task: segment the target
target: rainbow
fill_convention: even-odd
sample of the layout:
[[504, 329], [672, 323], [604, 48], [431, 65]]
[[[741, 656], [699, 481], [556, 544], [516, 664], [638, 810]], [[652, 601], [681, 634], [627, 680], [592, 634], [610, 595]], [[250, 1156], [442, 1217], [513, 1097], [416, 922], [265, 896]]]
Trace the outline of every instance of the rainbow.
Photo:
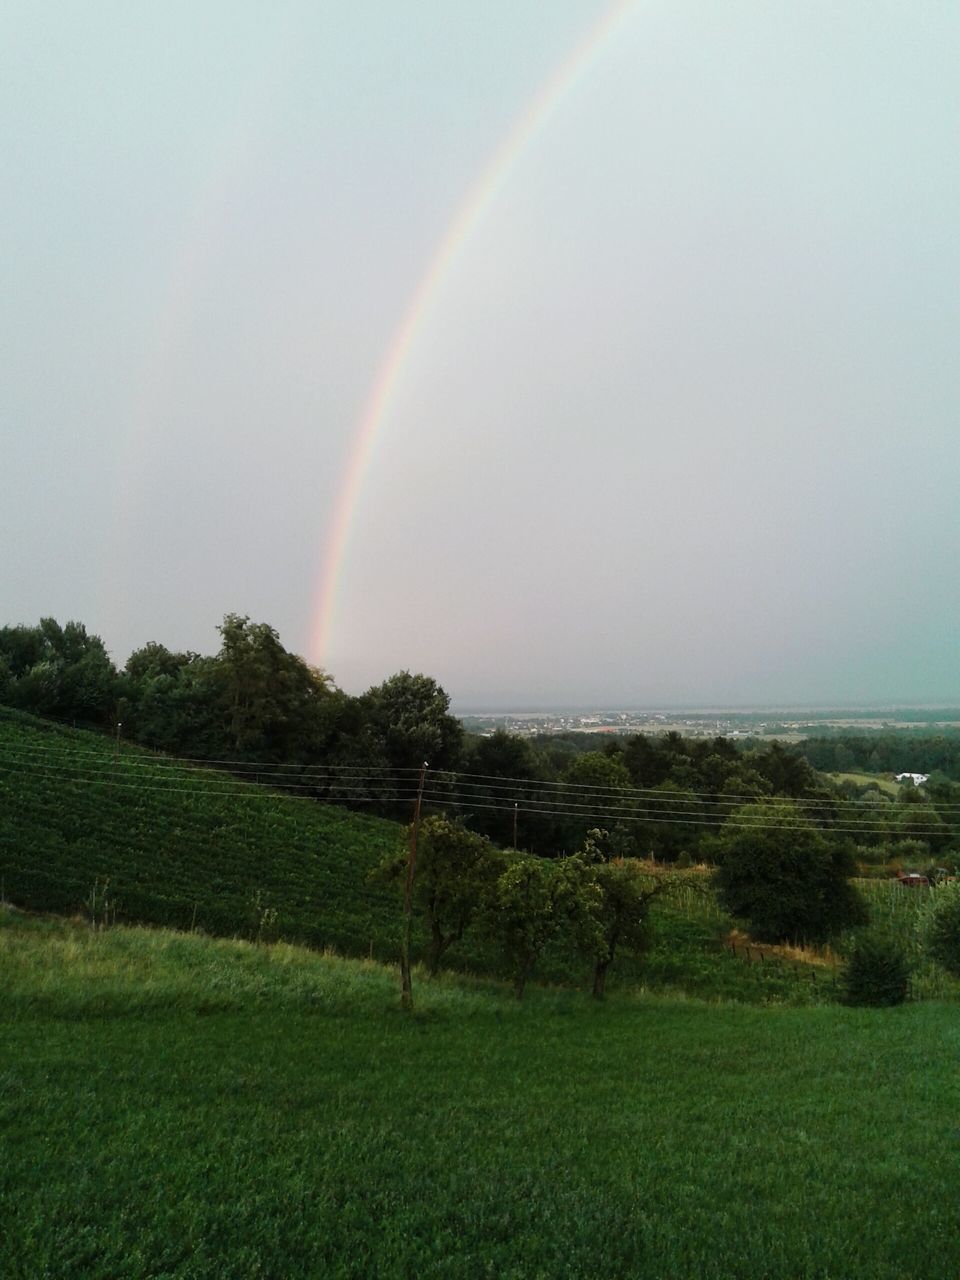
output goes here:
[[383, 356], [356, 427], [325, 544], [318, 600], [312, 625], [310, 651], [317, 663], [327, 658], [339, 590], [360, 495], [377, 440], [389, 416], [402, 371], [443, 284], [468, 241], [487, 214], [524, 152], [530, 147], [565, 98], [589, 72], [610, 39], [639, 0], [616, 0], [543, 84], [519, 119], [513, 124], [462, 201], [412, 295]]

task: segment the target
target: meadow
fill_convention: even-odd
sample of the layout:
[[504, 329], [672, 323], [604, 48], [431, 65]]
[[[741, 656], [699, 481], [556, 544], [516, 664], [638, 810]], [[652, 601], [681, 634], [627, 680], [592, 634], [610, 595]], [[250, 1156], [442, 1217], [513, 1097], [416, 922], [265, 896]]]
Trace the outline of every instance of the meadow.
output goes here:
[[448, 1277], [945, 1277], [960, 1270], [960, 1141], [957, 1128], [959, 1027], [954, 1008], [934, 1001], [885, 1011], [777, 1008], [620, 992], [600, 1006], [578, 991], [539, 988], [519, 1005], [494, 983], [447, 976], [418, 982], [418, 1011], [410, 1018], [399, 1013], [394, 971], [297, 948], [31, 918], [0, 912], [2, 1187], [5, 1277], [209, 1277], [213, 1276]]

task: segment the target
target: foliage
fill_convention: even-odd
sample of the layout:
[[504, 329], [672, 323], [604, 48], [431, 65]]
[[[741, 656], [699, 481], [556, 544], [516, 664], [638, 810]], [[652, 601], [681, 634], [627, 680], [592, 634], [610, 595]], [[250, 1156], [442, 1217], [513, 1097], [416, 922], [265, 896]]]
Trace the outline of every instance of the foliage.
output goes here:
[[960, 978], [960, 885], [952, 883], [938, 887], [929, 926], [928, 943], [930, 953], [952, 976]]
[[848, 927], [866, 922], [866, 910], [862, 899], [850, 882], [855, 869], [849, 848], [824, 836], [792, 801], [777, 800], [742, 807], [733, 814], [735, 824], [724, 829], [718, 842], [719, 864], [715, 881], [721, 902], [735, 916], [745, 920], [754, 938], [775, 942], [824, 942]]
[[323, 746], [331, 729], [330, 683], [326, 675], [283, 648], [276, 630], [265, 624], [252, 624], [248, 618], [228, 613], [219, 629], [222, 643], [215, 670], [221, 712], [231, 752], [255, 754], [266, 760], [290, 760], [298, 757], [312, 758]]
[[639, 957], [650, 948], [649, 904], [658, 890], [633, 860], [598, 864], [592, 869], [593, 879], [599, 891], [597, 911], [600, 928], [593, 937], [594, 947], [589, 954], [594, 964], [592, 995], [597, 999], [603, 999], [607, 972], [620, 947]]
[[[487, 839], [442, 816], [430, 814], [420, 825], [413, 889], [414, 901], [424, 914], [429, 934], [426, 961], [430, 973], [435, 976], [444, 955], [452, 944], [460, 941], [483, 904], [501, 868], [502, 858]], [[406, 848], [388, 856], [377, 870], [380, 876], [401, 884], [405, 877], [408, 855]]]
[[910, 967], [902, 944], [898, 941], [882, 935], [866, 932], [857, 939], [847, 959], [842, 978], [843, 999], [846, 1004], [858, 1006], [891, 1006], [901, 1004], [907, 999], [910, 981]]
[[488, 928], [503, 950], [514, 982], [515, 996], [520, 1000], [540, 955], [565, 927], [571, 929], [582, 946], [593, 954], [602, 947], [599, 919], [600, 896], [596, 883], [582, 858], [577, 856], [551, 860], [521, 854], [511, 861], [498, 877], [492, 893], [488, 913]]
[[0, 658], [3, 667], [0, 694], [8, 704], [63, 718], [92, 722], [105, 720], [115, 705], [117, 694], [117, 674], [100, 637], [88, 634], [83, 623], [71, 621], [61, 627], [53, 618], [43, 618], [36, 627], [17, 626], [0, 628]]
[[394, 770], [414, 774], [426, 760], [433, 769], [442, 770], [456, 765], [461, 747], [462, 731], [459, 720], [449, 714], [449, 697], [433, 678], [403, 670], [367, 691], [361, 699], [367, 723]]

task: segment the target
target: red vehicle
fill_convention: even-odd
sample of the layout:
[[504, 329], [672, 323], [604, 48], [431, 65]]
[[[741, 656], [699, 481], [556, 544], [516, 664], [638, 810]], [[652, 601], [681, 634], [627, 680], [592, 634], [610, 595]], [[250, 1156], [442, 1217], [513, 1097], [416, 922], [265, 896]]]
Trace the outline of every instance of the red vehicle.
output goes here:
[[929, 887], [930, 882], [927, 876], [917, 872], [900, 872], [897, 876], [898, 883], [904, 887], [920, 887], [924, 886]]

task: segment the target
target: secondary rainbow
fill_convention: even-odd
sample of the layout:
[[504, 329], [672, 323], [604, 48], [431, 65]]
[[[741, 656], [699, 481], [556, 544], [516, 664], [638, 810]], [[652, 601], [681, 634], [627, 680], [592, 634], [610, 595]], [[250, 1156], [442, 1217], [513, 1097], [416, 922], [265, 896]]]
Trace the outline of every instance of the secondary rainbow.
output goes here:
[[402, 370], [441, 287], [461, 251], [490, 208], [524, 151], [531, 145], [560, 104], [590, 70], [605, 46], [639, 0], [617, 0], [549, 77], [520, 118], [512, 126], [464, 198], [418, 284], [384, 354], [357, 425], [325, 545], [320, 586], [312, 631], [311, 653], [317, 662], [326, 662], [338, 594], [358, 502], [376, 441], [389, 415]]

